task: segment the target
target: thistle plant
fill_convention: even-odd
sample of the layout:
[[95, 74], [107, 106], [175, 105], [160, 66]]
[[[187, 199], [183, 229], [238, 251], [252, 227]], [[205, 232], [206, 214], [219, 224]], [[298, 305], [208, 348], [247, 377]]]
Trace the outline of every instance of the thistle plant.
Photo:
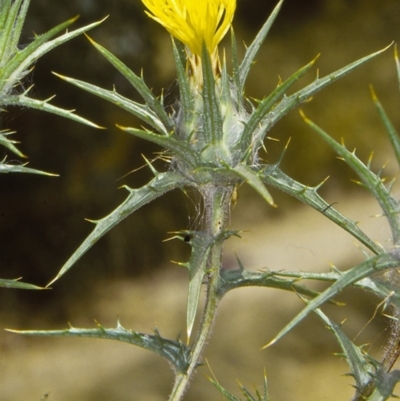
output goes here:
[[[166, 111], [163, 96], [155, 96], [142, 77], [137, 75], [109, 51], [89, 38], [94, 47], [112, 64], [143, 97], [144, 103], [135, 102], [119, 94], [115, 89], [109, 90], [73, 78], [58, 75], [64, 80], [120, 107], [143, 121], [144, 128], [117, 126], [125, 132], [158, 145], [163, 149], [162, 157], [167, 163], [166, 171], [158, 171], [151, 161], [145, 160], [155, 178], [137, 190], [125, 185], [128, 195], [124, 202], [103, 219], [93, 221], [94, 229], [64, 265], [49, 286], [54, 284], [104, 235], [119, 223], [146, 204], [173, 190], [196, 192], [201, 196], [197, 210], [202, 210], [201, 225], [195, 230], [182, 229], [173, 236], [191, 246], [190, 259], [178, 263], [188, 271], [188, 292], [186, 322], [186, 338], [174, 340], [161, 337], [159, 332], [147, 334], [124, 328], [119, 322], [115, 328], [99, 327], [92, 329], [70, 327], [64, 330], [44, 331], [22, 331], [24, 335], [103, 338], [126, 342], [150, 350], [167, 359], [175, 370], [175, 380], [169, 399], [175, 401], [182, 399], [192, 377], [201, 363], [216, 315], [217, 308], [226, 293], [237, 288], [252, 286], [279, 289], [296, 293], [305, 303], [305, 308], [264, 347], [271, 346], [314, 311], [337, 339], [355, 382], [354, 400], [385, 400], [389, 398], [400, 376], [398, 371], [390, 371], [398, 355], [399, 331], [396, 312], [393, 327], [393, 334], [382, 362], [378, 361], [348, 338], [342, 328], [328, 317], [320, 308], [347, 287], [358, 287], [387, 300], [397, 311], [399, 295], [388, 280], [378, 281], [370, 276], [380, 272], [397, 273], [400, 257], [397, 246], [400, 240], [399, 203], [390, 193], [391, 185], [385, 185], [381, 172], [374, 174], [369, 163], [365, 164], [342, 144], [338, 143], [303, 114], [304, 121], [358, 174], [361, 184], [376, 198], [389, 222], [392, 233], [391, 249], [385, 249], [364, 233], [355, 222], [343, 215], [319, 195], [318, 191], [322, 184], [310, 188], [285, 174], [280, 167], [286, 148], [277, 163], [266, 164], [261, 156], [266, 146], [265, 139], [272, 127], [290, 111], [310, 99], [320, 90], [381, 54], [386, 48], [364, 57], [324, 77], [317, 76], [311, 83], [291, 94], [292, 85], [314, 67], [317, 57], [286, 79], [279, 81], [275, 90], [263, 99], [252, 101], [245, 96], [246, 80], [256, 56], [281, 8], [283, 0], [279, 2], [239, 62], [232, 24], [236, 5], [235, 0], [143, 0], [148, 16], [163, 26], [170, 34], [179, 87], [179, 100], [170, 112]], [[292, 271], [256, 271], [238, 261], [236, 270], [222, 270], [222, 257], [225, 241], [241, 234], [231, 227], [231, 216], [239, 188], [248, 183], [272, 208], [276, 205], [267, 187], [273, 187], [308, 205], [342, 228], [359, 242], [365, 253], [365, 261], [344, 271], [333, 269], [329, 272], [316, 273]], [[218, 45], [229, 30], [231, 35], [232, 68], [229, 73], [225, 56], [221, 57]], [[373, 99], [387, 128], [400, 162], [400, 142], [375, 95]], [[302, 284], [301, 280], [323, 281], [331, 283], [326, 290], [319, 293]], [[246, 400], [268, 400], [266, 379], [264, 392], [255, 396], [242, 387]], [[238, 400], [215, 381], [215, 386], [228, 400]], [[205, 305], [200, 305], [200, 295], [204, 288], [206, 292]], [[399, 75], [399, 61], [395, 58]]]

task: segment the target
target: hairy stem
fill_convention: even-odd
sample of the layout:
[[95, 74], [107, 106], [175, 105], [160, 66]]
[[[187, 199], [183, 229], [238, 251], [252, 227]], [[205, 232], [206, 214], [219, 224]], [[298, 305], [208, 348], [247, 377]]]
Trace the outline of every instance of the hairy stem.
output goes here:
[[225, 229], [226, 224], [230, 219], [230, 208], [232, 192], [232, 188], [216, 187], [211, 185], [202, 189], [202, 193], [205, 207], [205, 225], [204, 229], [215, 241], [210, 252], [207, 266], [208, 270], [207, 295], [201, 321], [194, 341], [191, 348], [190, 363], [186, 372], [179, 372], [176, 377], [174, 387], [170, 396], [169, 401], [177, 401], [181, 400], [189, 385], [190, 380], [194, 373], [196, 368], [201, 362], [201, 356], [211, 332], [220, 298], [218, 294], [222, 258], [223, 240], [221, 235]]

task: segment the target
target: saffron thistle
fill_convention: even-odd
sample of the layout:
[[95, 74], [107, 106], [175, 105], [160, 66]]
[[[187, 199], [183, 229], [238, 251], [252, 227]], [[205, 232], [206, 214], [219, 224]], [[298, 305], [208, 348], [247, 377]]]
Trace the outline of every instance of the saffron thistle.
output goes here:
[[159, 23], [173, 36], [187, 46], [194, 55], [201, 56], [202, 47], [204, 42], [211, 56], [215, 53], [218, 44], [224, 37], [231, 25], [236, 6], [236, 0], [141, 0], [150, 12], [145, 11], [149, 16]]

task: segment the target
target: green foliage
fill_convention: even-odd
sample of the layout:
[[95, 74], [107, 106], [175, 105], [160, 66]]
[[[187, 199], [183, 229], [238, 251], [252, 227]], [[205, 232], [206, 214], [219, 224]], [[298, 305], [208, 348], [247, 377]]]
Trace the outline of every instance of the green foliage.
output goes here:
[[230, 393], [217, 382], [213, 379], [209, 378], [210, 381], [220, 392], [228, 401], [270, 401], [268, 394], [267, 387], [268, 389], [267, 377], [264, 372], [264, 380], [263, 391], [262, 395], [256, 388], [255, 390], [256, 398], [252, 396], [252, 395], [239, 381], [239, 386], [241, 391], [245, 398], [242, 400], [236, 397]]
[[[4, 111], [7, 106], [17, 106], [35, 108], [59, 115], [93, 127], [98, 126], [68, 110], [61, 109], [48, 103], [51, 99], [41, 101], [28, 96], [29, 88], [25, 90], [23, 84], [25, 77], [32, 71], [34, 63], [41, 57], [54, 48], [100, 24], [101, 21], [70, 32], [67, 29], [78, 18], [74, 18], [59, 25], [42, 35], [36, 35], [34, 40], [25, 47], [21, 47], [20, 38], [29, 6], [30, 0], [0, 0], [0, 113]], [[56, 174], [47, 173], [33, 168], [26, 167], [26, 163], [6, 163], [6, 156], [0, 163], [0, 173], [30, 173], [51, 176], [56, 176]], [[15, 145], [17, 141], [11, 140], [8, 136], [15, 133], [7, 130], [0, 130], [0, 144], [13, 153], [22, 158], [27, 158]], [[18, 280], [10, 280], [0, 279], [0, 286], [8, 288], [41, 289], [40, 287], [25, 283]], [[60, 32], [67, 30], [64, 34], [57, 36]]]
[[0, 287], [7, 288], [25, 289], [32, 290], [37, 290], [42, 289], [44, 288], [38, 286], [27, 283], [22, 282], [18, 279], [0, 279]]
[[[103, 235], [143, 206], [172, 190], [193, 190], [202, 196], [197, 210], [204, 210], [201, 225], [197, 230], [177, 232], [176, 237], [186, 242], [191, 248], [190, 260], [178, 263], [188, 269], [188, 296], [186, 316], [187, 346], [178, 341], [165, 339], [158, 334], [150, 335], [128, 330], [119, 325], [112, 330], [99, 326], [95, 329], [72, 328], [53, 331], [21, 331], [24, 335], [89, 337], [112, 339], [129, 343], [150, 350], [167, 359], [174, 367], [176, 375], [170, 401], [176, 401], [182, 398], [198, 365], [209, 337], [219, 303], [226, 293], [237, 288], [253, 286], [280, 289], [298, 294], [307, 305], [265, 346], [270, 346], [279, 340], [312, 312], [316, 313], [337, 340], [355, 381], [355, 400], [387, 400], [391, 395], [395, 385], [400, 379], [398, 371], [391, 371], [392, 366], [376, 360], [347, 337], [341, 326], [332, 321], [320, 308], [327, 302], [335, 303], [334, 299], [346, 288], [360, 288], [388, 301], [398, 314], [399, 294], [387, 282], [374, 279], [376, 273], [389, 272], [398, 268], [400, 261], [400, 205], [391, 193], [391, 183], [387, 185], [379, 172], [373, 173], [370, 161], [366, 164], [302, 113], [305, 123], [336, 152], [339, 157], [358, 175], [360, 184], [376, 199], [389, 223], [392, 234], [392, 247], [388, 250], [376, 243], [358, 227], [356, 223], [336, 210], [318, 192], [323, 183], [314, 187], [309, 187], [286, 175], [280, 167], [286, 148], [277, 164], [267, 164], [260, 161], [259, 152], [270, 129], [291, 110], [308, 100], [320, 90], [383, 53], [387, 48], [368, 55], [321, 78], [317, 75], [313, 82], [290, 94], [293, 84], [314, 67], [317, 57], [294, 73], [263, 99], [251, 101], [244, 94], [246, 80], [256, 56], [282, 4], [281, 0], [246, 52], [242, 61], [238, 61], [235, 37], [232, 30], [232, 74], [228, 72], [226, 63], [214, 60], [203, 45], [201, 61], [196, 64], [182, 44], [172, 39], [172, 49], [176, 66], [180, 95], [179, 105], [168, 114], [164, 107], [163, 97], [154, 95], [143, 79], [102, 46], [89, 39], [97, 51], [121, 73], [143, 98], [143, 104], [133, 101], [117, 93], [73, 78], [58, 76], [64, 80], [123, 109], [142, 120], [146, 127], [141, 129], [117, 125], [121, 130], [161, 147], [170, 167], [161, 173], [147, 162], [155, 178], [140, 188], [126, 188], [129, 193], [124, 202], [104, 218], [94, 221], [95, 228], [72, 255], [49, 285], [61, 278]], [[342, 272], [336, 269], [328, 273], [318, 273], [282, 271], [253, 272], [239, 260], [237, 270], [227, 271], [222, 270], [222, 253], [225, 240], [238, 233], [230, 228], [232, 207], [235, 202], [235, 193], [242, 184], [249, 184], [270, 206], [275, 204], [267, 187], [271, 186], [303, 202], [332, 221], [365, 247], [365, 260]], [[2, 105], [17, 104], [39, 108], [91, 125], [86, 120], [50, 105], [47, 101], [36, 101], [23, 94], [12, 94], [36, 59], [53, 47], [97, 25], [97, 23], [49, 40], [74, 21], [67, 21], [40, 37], [22, 51], [15, 50], [28, 2], [8, 1], [9, 17], [3, 14], [0, 21], [8, 39], [0, 41], [4, 62], [0, 81], [3, 86]], [[377, 96], [372, 92], [374, 102], [399, 162], [400, 158], [400, 140]], [[256, 391], [256, 398], [241, 385], [241, 391], [247, 401], [268, 401], [266, 377], [263, 395]], [[300, 283], [301, 280], [329, 282], [328, 288], [319, 293]], [[216, 381], [210, 380], [229, 401], [240, 401]], [[391, 353], [400, 341], [394, 330], [394, 337], [385, 352]], [[12, 142], [2, 133], [0, 141], [15, 152]], [[200, 296], [204, 286], [207, 294], [203, 307], [199, 314]], [[400, 83], [400, 67], [396, 53], [395, 60]], [[199, 328], [193, 333], [196, 321]]]
[[63, 330], [43, 331], [28, 331], [20, 332], [13, 330], [8, 331], [34, 336], [55, 336], [72, 337], [91, 338], [106, 339], [124, 342], [135, 345], [148, 350], [152, 351], [168, 360], [177, 372], [183, 372], [187, 369], [190, 354], [188, 347], [181, 343], [179, 339], [175, 341], [163, 338], [156, 330], [154, 335], [150, 335], [132, 331], [125, 328], [118, 322], [117, 327], [113, 328], [105, 328], [98, 324], [98, 328], [94, 329], [81, 329], [72, 327]]
[[[41, 57], [54, 48], [79, 35], [99, 25], [102, 21], [94, 23], [82, 28], [67, 32], [57, 37], [60, 32], [65, 30], [76, 21], [76, 17], [58, 25], [43, 35], [36, 35], [34, 40], [25, 47], [20, 47], [20, 39], [30, 0], [2, 0], [0, 6], [0, 111], [9, 106], [29, 107], [45, 111], [65, 117], [90, 126], [99, 128], [98, 126], [68, 110], [61, 109], [48, 103], [51, 99], [40, 101], [27, 96], [30, 88], [25, 90], [23, 86], [24, 78], [32, 71], [34, 63]], [[11, 140], [6, 136], [12, 133], [5, 131], [0, 131], [0, 145], [4, 146], [9, 150], [21, 157], [26, 157], [13, 145], [17, 142]], [[3, 160], [0, 164], [0, 172], [18, 172], [46, 174], [32, 169], [23, 168], [20, 166], [6, 165]]]

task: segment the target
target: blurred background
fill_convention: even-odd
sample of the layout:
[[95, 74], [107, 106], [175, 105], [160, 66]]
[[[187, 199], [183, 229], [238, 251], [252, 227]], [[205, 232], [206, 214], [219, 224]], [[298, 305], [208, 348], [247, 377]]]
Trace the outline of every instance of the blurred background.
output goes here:
[[[10, 108], [2, 114], [1, 127], [17, 131], [13, 138], [21, 142], [20, 148], [29, 158], [30, 167], [61, 174], [57, 177], [9, 174], [0, 177], [0, 278], [23, 277], [24, 281], [45, 286], [94, 227], [84, 219], [98, 219], [112, 211], [128, 194], [120, 186], [140, 187], [151, 178], [151, 172], [145, 168], [142, 154], [151, 159], [159, 149], [116, 129], [115, 124], [138, 126], [141, 122], [117, 108], [58, 79], [51, 71], [83, 80], [111, 90], [114, 84], [119, 93], [139, 101], [138, 95], [106, 60], [81, 36], [57, 48], [38, 61], [25, 86], [34, 85], [30, 95], [42, 100], [56, 94], [53, 104], [75, 111], [107, 129], [96, 130], [62, 118], [33, 110]], [[30, 292], [0, 289], [1, 327], [44, 328], [64, 327], [69, 322], [91, 326], [94, 318], [113, 326], [119, 314], [133, 324], [127, 327], [148, 332], [158, 324], [162, 334], [174, 336], [184, 328], [186, 273], [169, 261], [187, 259], [189, 249], [179, 241], [163, 242], [171, 231], [194, 227], [198, 218], [191, 199], [178, 192], [173, 192], [140, 210], [106, 235], [48, 292]], [[323, 76], [361, 57], [378, 50], [399, 39], [400, 7], [398, 0], [367, 2], [360, 0], [286, 0], [249, 76], [246, 93], [250, 98], [262, 98], [275, 88], [280, 78], [284, 79], [321, 53], [315, 68], [296, 85], [296, 90], [311, 82], [318, 71]], [[32, 0], [21, 44], [28, 44], [33, 37], [78, 14], [80, 18], [72, 29], [109, 16], [107, 20], [88, 34], [111, 51], [138, 74], [143, 70], [145, 81], [159, 95], [163, 88], [167, 104], [173, 104], [177, 94], [175, 71], [171, 53], [169, 35], [145, 15], [140, 0], [71, 0], [67, 2]], [[322, 270], [332, 262], [346, 269], [357, 257], [344, 252], [345, 242], [357, 254], [352, 238], [336, 239], [336, 228], [311, 215], [297, 202], [272, 190], [278, 209], [271, 209], [244, 186], [233, 214], [233, 226], [250, 230], [255, 241], [232, 245], [232, 252], [240, 250], [252, 269], [267, 267], [294, 270], [300, 267], [292, 264], [300, 259]], [[371, 83], [395, 125], [400, 128], [398, 83], [392, 49], [321, 92], [302, 108], [310, 118], [338, 139], [343, 138], [349, 148], [357, 147], [357, 154], [365, 162], [374, 151], [373, 166], [378, 169], [389, 160], [387, 175], [394, 176], [396, 167], [382, 127], [371, 100], [369, 89]], [[352, 213], [376, 214], [374, 207], [351, 180], [355, 178], [349, 170], [320, 139], [307, 128], [295, 110], [275, 126], [268, 135], [280, 141], [266, 141], [268, 153], [261, 156], [268, 163], [276, 162], [290, 137], [291, 142], [282, 166], [285, 172], [307, 185], [315, 185], [330, 176], [321, 193]], [[59, 392], [55, 399], [67, 400], [58, 386], [74, 388], [72, 371], [65, 374], [65, 380], [51, 376], [55, 361], [61, 362], [55, 344], [67, 344], [72, 356], [81, 354], [76, 341], [60, 340], [50, 342], [51, 362], [26, 363], [26, 353], [33, 343], [47, 348], [48, 341], [16, 339], [14, 335], [2, 334], [0, 343], [7, 361], [17, 361], [13, 368], [6, 361], [1, 368], [0, 398], [4, 401], [24, 398], [16, 391], [38, 368], [47, 381], [30, 399], [40, 399], [52, 382]], [[275, 5], [275, 1], [239, 0], [234, 25], [241, 55], [245, 44], [249, 44]], [[75, 399], [166, 399], [172, 375], [146, 397], [142, 397], [138, 378], [132, 385], [138, 392], [136, 397], [128, 398], [132, 391], [116, 385], [107, 386], [110, 392], [87, 379], [87, 389], [76, 393]], [[250, 380], [261, 382], [265, 356], [231, 355], [227, 348], [220, 359], [227, 363], [219, 368], [230, 375], [232, 389], [236, 377], [242, 378], [242, 371], [230, 372], [231, 366], [243, 366]], [[236, 305], [238, 326], [243, 326], [244, 317], [252, 310], [251, 325], [268, 325], [256, 308], [272, 297], [250, 299], [252, 294], [242, 292], [241, 297], [249, 302], [249, 310], [239, 305], [232, 294], [228, 305]], [[304, 328], [311, 345], [290, 352], [301, 360], [309, 357], [307, 350], [320, 357], [334, 351], [319, 341], [319, 332]], [[294, 312], [283, 303], [281, 311], [272, 313], [274, 323], [268, 329], [270, 337]], [[256, 352], [267, 338], [263, 328], [247, 341]], [[279, 387], [279, 400], [294, 400], [292, 389], [302, 386], [291, 381], [290, 387]], [[150, 367], [160, 363], [157, 358], [139, 352], [144, 365]], [[381, 228], [386, 239], [384, 222], [370, 227], [373, 237]], [[198, 388], [188, 399], [209, 399]], [[328, 240], [317, 247], [321, 252], [321, 259], [312, 247], [325, 235]], [[298, 253], [287, 259], [288, 249], [301, 249], [311, 258]], [[338, 400], [322, 390], [317, 399]], [[90, 345], [85, 341], [85, 350], [103, 349], [101, 344]], [[126, 344], [114, 359], [124, 361]], [[297, 364], [281, 366], [298, 374]], [[238, 331], [236, 343], [247, 336]], [[222, 45], [229, 55], [228, 37]], [[365, 303], [370, 308], [377, 304], [365, 298]], [[364, 324], [372, 313], [370, 309], [365, 312]], [[109, 359], [104, 353], [105, 360], [93, 363], [97, 367]], [[98, 379], [109, 373], [96, 372]], [[383, 330], [378, 321], [375, 333]], [[225, 331], [223, 322], [215, 329]], [[129, 368], [122, 363], [124, 376]], [[157, 168], [168, 168], [158, 161]], [[8, 153], [0, 149], [2, 159]], [[251, 361], [259, 358], [259, 366]], [[147, 372], [141, 364], [140, 372]]]

